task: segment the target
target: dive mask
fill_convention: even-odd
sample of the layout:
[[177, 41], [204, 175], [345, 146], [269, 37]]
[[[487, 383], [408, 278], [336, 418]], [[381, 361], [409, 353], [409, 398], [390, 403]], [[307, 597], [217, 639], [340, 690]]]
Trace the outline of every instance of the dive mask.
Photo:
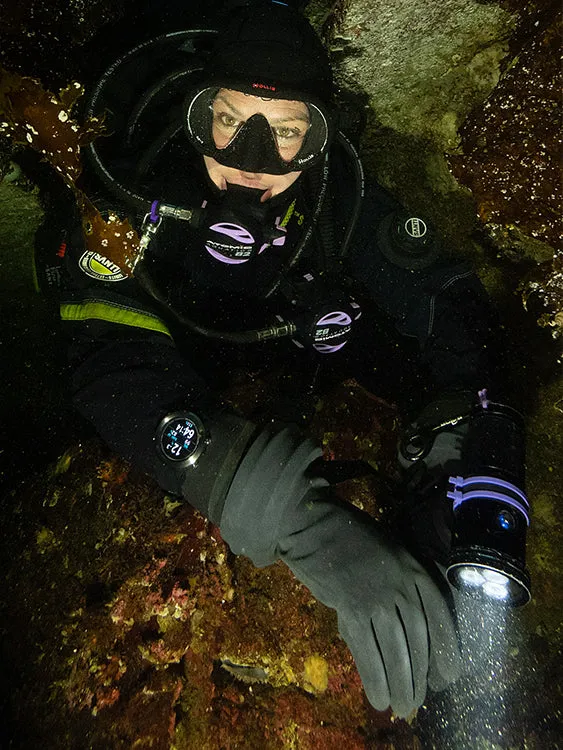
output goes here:
[[332, 128], [330, 118], [320, 105], [314, 102], [266, 97], [267, 91], [250, 94], [237, 90], [212, 86], [198, 90], [187, 97], [185, 107], [185, 126], [189, 140], [199, 152], [214, 159], [222, 165], [251, 173], [283, 174], [307, 169], [323, 157], [329, 145]]

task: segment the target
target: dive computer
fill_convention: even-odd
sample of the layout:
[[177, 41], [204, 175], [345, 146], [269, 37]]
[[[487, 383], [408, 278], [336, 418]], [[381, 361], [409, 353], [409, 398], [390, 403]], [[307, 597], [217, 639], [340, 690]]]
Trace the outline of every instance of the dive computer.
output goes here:
[[209, 442], [209, 435], [203, 423], [199, 417], [191, 412], [185, 411], [179, 411], [166, 415], [158, 425], [155, 438], [157, 451], [165, 460], [179, 466], [194, 466]]

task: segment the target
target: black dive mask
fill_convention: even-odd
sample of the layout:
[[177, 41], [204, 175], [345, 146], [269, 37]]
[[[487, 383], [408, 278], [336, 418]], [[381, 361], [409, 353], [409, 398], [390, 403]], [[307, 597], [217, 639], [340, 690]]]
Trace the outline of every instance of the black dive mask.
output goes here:
[[[244, 115], [238, 115], [226, 104], [222, 91], [228, 95], [229, 90], [215, 86], [205, 88], [188, 96], [185, 106], [185, 125], [189, 140], [200, 152], [226, 166], [247, 172], [271, 174], [284, 174], [309, 168], [323, 156], [329, 145], [332, 128], [328, 114], [321, 109], [321, 105], [308, 101], [288, 101], [291, 118], [276, 119], [264, 105], [265, 113], [257, 112], [244, 121]], [[261, 101], [260, 93], [249, 94], [254, 100]], [[268, 98], [261, 98], [265, 102], [273, 101]]]
[[259, 255], [270, 246], [284, 246], [286, 237], [286, 228], [279, 226], [279, 220], [273, 217], [267, 202], [261, 203], [260, 199], [264, 191], [230, 184], [216, 203], [209, 204], [205, 207], [200, 224], [200, 229], [204, 236], [205, 249], [214, 259], [226, 264], [235, 265], [245, 263]]

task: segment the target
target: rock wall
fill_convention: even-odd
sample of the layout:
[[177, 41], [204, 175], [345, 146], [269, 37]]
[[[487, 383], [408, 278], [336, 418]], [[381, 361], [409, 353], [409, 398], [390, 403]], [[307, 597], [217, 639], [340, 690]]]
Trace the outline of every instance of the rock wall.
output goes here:
[[453, 172], [458, 180], [471, 189], [477, 203], [479, 218], [494, 246], [507, 257], [524, 261], [530, 270], [522, 285], [523, 301], [533, 294], [539, 296], [545, 307], [545, 312], [539, 319], [540, 324], [551, 326], [555, 335], [560, 333], [563, 322], [563, 249], [561, 242], [563, 231], [563, 193], [561, 181], [562, 146], [561, 133], [561, 79], [559, 55], [562, 26], [560, 15], [547, 15], [534, 22], [534, 32], [523, 44], [518, 54], [511, 57], [509, 66], [491, 96], [467, 118], [460, 132], [462, 148], [459, 155], [452, 155], [449, 160]]
[[518, 276], [525, 303], [530, 293], [537, 295], [545, 308], [537, 312], [540, 324], [551, 326], [555, 335], [561, 332], [563, 301], [560, 168], [561, 152], [558, 48], [560, 37], [560, 10], [556, 4], [523, 2], [485, 3], [474, 0], [402, 0], [390, 3], [385, 0], [341, 0], [313, 5], [312, 18], [323, 30], [333, 54], [339, 86], [365, 94], [368, 125], [362, 141], [362, 155], [368, 169], [408, 206], [431, 217], [446, 237], [452, 253], [471, 256], [481, 268], [484, 281], [498, 294], [503, 274], [490, 274], [490, 263], [498, 254], [519, 265], [508, 273], [510, 286]]
[[514, 27], [515, 17], [495, 4], [484, 4], [471, 0], [401, 0], [391, 3], [386, 0], [353, 0], [349, 5], [340, 28], [334, 31], [332, 43], [333, 50], [341, 50], [342, 57], [338, 69], [340, 81], [347, 86], [360, 86], [366, 90], [377, 122], [400, 133], [426, 138], [445, 150], [458, 144], [458, 129], [471, 109], [488, 95], [500, 78], [500, 62], [508, 52], [508, 39]]

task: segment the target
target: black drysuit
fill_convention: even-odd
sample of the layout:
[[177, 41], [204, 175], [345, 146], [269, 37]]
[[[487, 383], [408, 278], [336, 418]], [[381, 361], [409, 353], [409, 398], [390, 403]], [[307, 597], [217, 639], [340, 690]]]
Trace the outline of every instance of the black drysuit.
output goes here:
[[[224, 384], [228, 357], [265, 361], [282, 348], [285, 357], [298, 351], [289, 338], [276, 345], [253, 344], [237, 347], [217, 346], [182, 328], [174, 315], [144, 292], [134, 278], [124, 278], [122, 274], [97, 274], [81, 245], [70, 243], [66, 256], [67, 278], [61, 314], [72, 340], [71, 360], [74, 365], [74, 398], [79, 411], [92, 421], [105, 440], [117, 451], [151, 473], [152, 438], [158, 421], [174, 408], [197, 410], [219, 383]], [[394, 264], [379, 250], [378, 225], [398, 204], [379, 186], [369, 182], [347, 257], [332, 275], [318, 228], [291, 277], [299, 293], [301, 276], [312, 273], [316, 280], [303, 293], [308, 297], [331, 297], [335, 284], [341, 297], [351, 291], [364, 311], [358, 340], [351, 336], [356, 353], [360, 348], [366, 361], [384, 370], [386, 365], [378, 357], [378, 331], [392, 321], [411, 349], [415, 339], [421, 352], [419, 363], [430, 399], [452, 391], [473, 390], [491, 385], [490, 307], [479, 281], [467, 264], [440, 260], [416, 272]], [[291, 208], [283, 247], [271, 245], [247, 263], [228, 264], [215, 259], [205, 248], [205, 237], [179, 220], [165, 219], [147, 254], [149, 268], [167, 302], [176, 310], [214, 328], [260, 328], [279, 313], [285, 316], [289, 306], [282, 282], [279, 293], [264, 299], [255, 294], [270, 285], [299, 239], [313, 201], [305, 172], [289, 195], [278, 196], [267, 220], [273, 223]], [[178, 205], [198, 206], [217, 193], [203, 173], [201, 158], [194, 154], [195, 165], [187, 160], [155, 177], [147, 195]], [[339, 153], [329, 186], [334, 221], [333, 244], [338, 247], [352, 205], [354, 184]], [[346, 347], [340, 353], [317, 355], [317, 360], [328, 369], [344, 358]], [[345, 274], [353, 284], [341, 284]]]
[[[429, 395], [433, 398], [454, 390], [475, 390], [489, 385], [489, 306], [479, 281], [466, 264], [451, 264], [442, 259], [416, 272], [392, 263], [381, 250], [378, 229], [383, 218], [399, 208], [394, 200], [376, 184], [369, 184], [346, 258], [335, 261], [354, 199], [353, 175], [337, 145], [333, 150], [327, 202], [333, 225], [327, 229], [327, 210], [323, 211], [298, 263], [282, 279], [277, 291], [265, 298], [307, 227], [315, 202], [315, 176], [304, 173], [290, 190], [261, 207], [263, 222], [275, 231], [265, 234], [258, 253], [245, 263], [226, 262], [208, 249], [202, 229], [193, 229], [180, 220], [165, 219], [147, 252], [145, 266], [159, 291], [160, 304], [134, 278], [126, 278], [112, 265], [86, 251], [79, 243], [69, 243], [61, 315], [69, 335], [75, 405], [111, 447], [157, 479], [165, 489], [182, 495], [216, 522], [235, 553], [247, 554], [258, 566], [282, 559], [319, 599], [338, 611], [340, 630], [354, 655], [370, 701], [381, 710], [390, 704], [402, 716], [423, 702], [427, 685], [438, 689], [458, 674], [457, 652], [448, 607], [433, 580], [410, 554], [390, 540], [365, 515], [332, 500], [326, 483], [309, 475], [309, 467], [320, 451], [294, 428], [267, 428], [250, 441], [242, 419], [216, 416], [216, 389], [228, 383], [230, 356], [241, 362], [260, 351], [265, 362], [273, 351], [301, 352], [289, 338], [272, 344], [220, 345], [183, 327], [169, 308], [214, 329], [260, 328], [277, 315], [285, 320], [314, 298], [353, 295], [363, 309], [360, 346], [352, 342], [335, 354], [314, 354], [328, 368], [351, 347], [376, 360], [377, 330], [391, 319], [399, 333], [418, 343]], [[211, 206], [220, 219], [220, 198], [204, 172], [202, 160], [185, 146], [142, 187], [149, 198], [185, 206]], [[198, 467], [188, 475], [168, 467], [155, 451], [154, 437], [157, 425], [166, 414], [177, 409], [191, 410], [210, 422], [212, 440]], [[222, 473], [225, 451], [214, 452], [213, 434], [231, 445], [240, 444], [219, 492], [209, 475]], [[215, 495], [212, 506], [202, 495], [208, 491]]]

